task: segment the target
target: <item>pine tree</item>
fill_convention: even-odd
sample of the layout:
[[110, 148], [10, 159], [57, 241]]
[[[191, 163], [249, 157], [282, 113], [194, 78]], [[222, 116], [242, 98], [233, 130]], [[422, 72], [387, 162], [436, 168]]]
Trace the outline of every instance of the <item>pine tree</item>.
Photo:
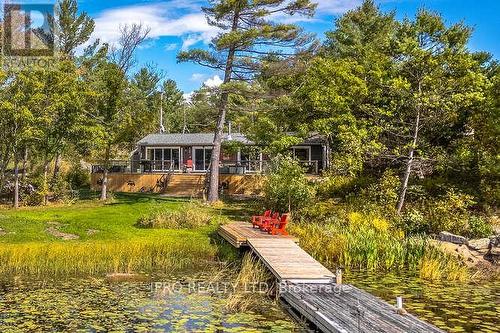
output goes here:
[[220, 29], [221, 33], [211, 41], [212, 52], [200, 49], [196, 49], [179, 53], [177, 60], [194, 62], [206, 67], [223, 71], [224, 77], [218, 108], [219, 112], [211, 161], [208, 200], [215, 203], [218, 199], [219, 165], [223, 132], [228, 106], [230, 81], [250, 81], [255, 73], [261, 68], [263, 61], [271, 59], [281, 60], [285, 57], [294, 55], [299, 50], [309, 45], [312, 40], [310, 35], [303, 34], [302, 30], [296, 25], [272, 22], [284, 15], [300, 15], [313, 16], [316, 5], [307, 0], [212, 0], [209, 7], [203, 8], [209, 24]]

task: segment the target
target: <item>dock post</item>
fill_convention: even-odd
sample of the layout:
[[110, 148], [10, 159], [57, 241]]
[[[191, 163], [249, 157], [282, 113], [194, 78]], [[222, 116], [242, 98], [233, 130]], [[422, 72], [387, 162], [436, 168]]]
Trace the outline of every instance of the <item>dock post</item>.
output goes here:
[[397, 299], [397, 308], [398, 310], [402, 310], [403, 308], [403, 298], [400, 296], [398, 296]]
[[336, 284], [338, 285], [342, 285], [342, 270], [341, 268], [337, 268], [336, 273]]

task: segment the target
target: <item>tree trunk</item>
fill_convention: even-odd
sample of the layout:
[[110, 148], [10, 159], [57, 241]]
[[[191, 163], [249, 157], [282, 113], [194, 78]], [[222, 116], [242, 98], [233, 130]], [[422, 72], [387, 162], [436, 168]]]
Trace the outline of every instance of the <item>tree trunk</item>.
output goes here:
[[[227, 109], [229, 93], [225, 91], [224, 85], [231, 81], [233, 66], [236, 51], [236, 47], [234, 44], [229, 50], [227, 58], [223, 84], [219, 108], [219, 114], [216, 131], [215, 132], [213, 147], [211, 159], [208, 198], [208, 203], [213, 203], [219, 200], [219, 167], [223, 133]], [[240, 13], [236, 11], [233, 18], [232, 27], [231, 31], [237, 31]]]
[[14, 191], [13, 206], [15, 209], [19, 208], [19, 169], [18, 167], [19, 163], [17, 157], [15, 157], [14, 174], [15, 178], [14, 185]]
[[27, 172], [28, 154], [28, 149], [27, 147], [24, 149], [24, 153], [22, 167], [23, 169], [22, 174], [22, 178], [21, 178], [23, 182], [25, 182], [27, 177]]
[[412, 145], [411, 145], [406, 165], [406, 169], [403, 176], [401, 189], [397, 206], [397, 214], [400, 215], [402, 211], [404, 205], [406, 194], [414, 160], [415, 149], [416, 149], [418, 138], [420, 123], [420, 112], [418, 112], [416, 117]]
[[108, 173], [109, 163], [111, 152], [111, 147], [108, 145], [105, 152], [104, 170], [103, 173], [103, 180], [101, 188], [101, 193], [100, 200], [105, 201], [107, 200], [107, 193]]
[[102, 183], [100, 200], [105, 201], [107, 200], [107, 188], [108, 176], [108, 172], [107, 168], [105, 168], [103, 174], [103, 179]]
[[61, 158], [61, 154], [59, 151], [56, 155], [55, 164], [54, 163], [53, 179], [53, 183], [54, 185], [59, 176], [60, 170]]
[[45, 159], [44, 165], [43, 184], [42, 183], [43, 189], [43, 205], [46, 205], [48, 201], [48, 173], [50, 161], [46, 160]]

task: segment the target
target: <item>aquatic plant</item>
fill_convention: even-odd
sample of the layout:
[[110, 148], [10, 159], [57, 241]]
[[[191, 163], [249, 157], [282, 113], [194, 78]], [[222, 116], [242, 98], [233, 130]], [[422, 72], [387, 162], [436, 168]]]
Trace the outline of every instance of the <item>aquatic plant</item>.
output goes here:
[[254, 256], [250, 253], [246, 253], [241, 262], [241, 267], [238, 268], [239, 272], [234, 279], [235, 290], [230, 294], [225, 303], [227, 311], [235, 312], [254, 310], [260, 308], [263, 302], [268, 302], [267, 297], [272, 290], [273, 289], [268, 289], [266, 294], [255, 292], [249, 292], [248, 286], [255, 286], [261, 283], [265, 284], [267, 286], [273, 286], [275, 279], [264, 265]]
[[90, 242], [58, 243], [38, 243], [0, 244], [0, 275], [9, 275], [25, 274], [37, 276], [44, 275], [69, 275], [73, 276], [84, 275], [96, 275], [109, 273], [154, 272], [168, 272], [202, 265], [216, 258], [217, 248], [210, 244], [209, 239], [195, 237], [174, 240], [157, 238], [147, 239], [124, 240], [109, 242], [98, 241]]
[[442, 278], [462, 281], [467, 278], [467, 269], [456, 259], [431, 246], [423, 236], [417, 236], [405, 237], [403, 232], [395, 228], [385, 219], [373, 213], [352, 212], [347, 214], [346, 220], [340, 222], [334, 219], [324, 223], [313, 223], [301, 222], [290, 225], [290, 232], [299, 238], [301, 246], [312, 255], [329, 267], [341, 266], [352, 268], [374, 270], [403, 270], [420, 271], [422, 276], [429, 279]]

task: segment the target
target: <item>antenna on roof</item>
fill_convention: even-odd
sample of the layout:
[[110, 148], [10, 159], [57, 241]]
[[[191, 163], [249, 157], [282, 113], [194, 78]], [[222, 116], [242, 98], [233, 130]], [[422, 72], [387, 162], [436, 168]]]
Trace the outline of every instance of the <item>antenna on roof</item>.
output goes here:
[[165, 131], [165, 129], [163, 123], [163, 96], [164, 92], [161, 92], [160, 99], [160, 127], [159, 131], [162, 135]]

